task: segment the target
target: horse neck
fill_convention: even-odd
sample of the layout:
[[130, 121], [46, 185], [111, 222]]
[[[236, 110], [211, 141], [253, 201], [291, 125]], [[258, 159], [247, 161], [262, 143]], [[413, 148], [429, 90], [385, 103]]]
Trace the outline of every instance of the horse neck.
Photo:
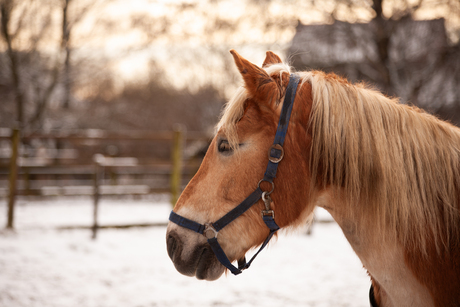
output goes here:
[[350, 207], [345, 205], [343, 201], [344, 198], [340, 190], [330, 188], [321, 192], [317, 200], [316, 205], [323, 208], [328, 211], [340, 227], [351, 246], [374, 281], [374, 286], [378, 284], [379, 290], [379, 306], [383, 307], [390, 306], [434, 306], [433, 300], [426, 286], [419, 282], [409, 267], [405, 264], [405, 249], [400, 243], [394, 240], [389, 240], [384, 237], [380, 237], [381, 233], [372, 229], [372, 222], [361, 217], [358, 218], [358, 212], [350, 214]]
[[[360, 115], [372, 114], [377, 121], [381, 119], [381, 124], [375, 126], [373, 120], [362, 121], [363, 126], [370, 125], [363, 131], [373, 131], [382, 137], [367, 137], [368, 151], [354, 151], [359, 167], [348, 166], [344, 161], [356, 161], [352, 159], [335, 159], [341, 163], [334, 164], [334, 160], [326, 160], [345, 154], [350, 155], [353, 151], [337, 151], [343, 143], [325, 142], [321, 140], [342, 140], [334, 135], [336, 127], [323, 119], [320, 107], [310, 126], [318, 130], [309, 136], [317, 150], [312, 150], [312, 161], [310, 165], [310, 177], [319, 182], [310, 195], [311, 202], [329, 211], [342, 229], [348, 241], [370, 274], [381, 285], [383, 299], [387, 305], [379, 306], [457, 306], [460, 299], [460, 230], [459, 202], [460, 188], [460, 164], [458, 150], [460, 142], [460, 130], [416, 109], [399, 105], [376, 93], [362, 88], [364, 102], [370, 97], [376, 107], [381, 107], [380, 114], [386, 114], [386, 125], [380, 115], [369, 112]], [[398, 126], [389, 125], [390, 118], [393, 122], [412, 123], [399, 136]], [[348, 137], [356, 130], [352, 124], [344, 131]], [[383, 141], [374, 148], [370, 142], [377, 139]], [[317, 93], [322, 89], [317, 85], [312, 88]], [[353, 123], [353, 117], [349, 116], [346, 123]], [[336, 115], [353, 115], [336, 111]], [[316, 97], [315, 106], [323, 100]], [[386, 141], [393, 145], [389, 151]], [[393, 128], [391, 133], [386, 133], [388, 127]], [[388, 138], [387, 135], [397, 135], [397, 138]], [[415, 165], [411, 164], [410, 156], [414, 158]], [[330, 109], [338, 105], [325, 105]], [[362, 140], [354, 137], [353, 141]], [[402, 183], [398, 178], [405, 178]], [[375, 156], [381, 158], [374, 161]], [[367, 166], [379, 167], [372, 169]]]

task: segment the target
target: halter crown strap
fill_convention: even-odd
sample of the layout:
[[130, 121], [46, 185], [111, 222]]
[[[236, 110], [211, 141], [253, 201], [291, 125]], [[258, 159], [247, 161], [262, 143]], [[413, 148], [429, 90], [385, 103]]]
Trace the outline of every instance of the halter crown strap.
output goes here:
[[[262, 251], [279, 228], [274, 219], [274, 212], [268, 208], [270, 201], [266, 205], [266, 210], [262, 211], [262, 217], [264, 222], [270, 230], [269, 234], [259, 249], [247, 263], [245, 259], [238, 262], [238, 269], [232, 264], [218, 242], [217, 237], [218, 232], [245, 212], [262, 198], [266, 202], [265, 194], [268, 195], [273, 192], [274, 186], [273, 180], [276, 176], [278, 165], [284, 155], [284, 151], [283, 146], [287, 131], [298, 84], [300, 80], [299, 75], [291, 74], [285, 96], [274, 142], [269, 151], [269, 160], [264, 177], [259, 183], [255, 191], [251, 194], [236, 207], [230, 211], [214, 223], [204, 225], [183, 217], [172, 211], [169, 218], [171, 222], [206, 236], [211, 247], [218, 260], [235, 275], [240, 274], [243, 270], [248, 268], [258, 254]], [[260, 185], [261, 181], [267, 181], [271, 183], [273, 188], [270, 192], [265, 192], [261, 190]]]
[[[270, 150], [269, 156], [275, 158], [282, 158], [281, 154], [284, 155], [284, 149], [282, 148], [286, 136], [292, 110], [296, 94], [297, 87], [300, 80], [299, 76], [291, 73], [290, 80], [288, 86], [286, 90], [285, 97], [277, 129], [275, 136], [274, 142]], [[264, 176], [264, 180], [267, 181], [272, 182], [276, 176], [278, 166], [278, 162], [274, 162], [275, 160], [269, 159], [266, 171]]]

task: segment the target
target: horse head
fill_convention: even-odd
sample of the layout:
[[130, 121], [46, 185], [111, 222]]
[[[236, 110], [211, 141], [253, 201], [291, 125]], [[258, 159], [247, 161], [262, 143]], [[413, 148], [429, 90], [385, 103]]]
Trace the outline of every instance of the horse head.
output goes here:
[[[211, 143], [199, 170], [182, 193], [174, 209], [174, 213], [189, 220], [205, 225], [212, 223], [236, 207], [259, 186], [262, 191], [274, 191], [271, 195], [271, 208], [275, 213], [276, 224], [281, 228], [303, 223], [313, 211], [313, 205], [308, 205], [309, 176], [308, 163], [308, 147], [310, 140], [308, 130], [308, 116], [311, 106], [311, 86], [307, 83], [298, 85], [287, 134], [284, 143], [284, 154], [272, 187], [269, 182], [261, 182], [269, 159], [268, 153], [273, 142], [290, 77], [290, 69], [273, 52], [268, 52], [262, 67], [256, 66], [231, 50], [236, 65], [244, 80], [244, 84], [229, 102], [217, 127], [217, 132]], [[186, 276], [195, 276], [199, 279], [214, 280], [220, 277], [226, 269], [217, 258], [210, 246], [206, 237], [201, 234], [173, 223], [169, 223], [167, 231], [167, 247], [168, 253], [178, 271]], [[261, 213], [264, 209], [264, 202], [259, 200], [254, 205], [220, 231], [216, 237], [223, 251], [230, 262], [242, 259], [248, 250], [262, 244], [270, 231], [261, 218]]]
[[[209, 280], [218, 279], [227, 268], [234, 274], [240, 274], [255, 258], [246, 263], [244, 254], [250, 249], [261, 244], [262, 249], [278, 229], [303, 224], [316, 205], [329, 211], [369, 273], [375, 288], [370, 292], [378, 306], [457, 306], [460, 299], [460, 148], [460, 129], [410, 106], [400, 104], [397, 99], [389, 98], [363, 84], [352, 84], [338, 76], [317, 71], [290, 74], [290, 68], [269, 51], [261, 69], [231, 50], [244, 83], [227, 105], [217, 128], [217, 132], [197, 173], [183, 192], [170, 216], [167, 232], [167, 251], [177, 270], [183, 274]], [[240, 263], [237, 268], [231, 264], [236, 260]]]

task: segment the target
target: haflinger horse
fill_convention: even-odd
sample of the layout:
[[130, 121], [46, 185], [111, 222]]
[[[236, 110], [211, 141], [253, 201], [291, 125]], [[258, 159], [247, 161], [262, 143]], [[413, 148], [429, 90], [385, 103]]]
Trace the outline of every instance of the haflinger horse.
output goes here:
[[[199, 170], [183, 192], [171, 214], [166, 236], [168, 253], [178, 271], [182, 274], [208, 280], [216, 280], [228, 269], [237, 275], [253, 261], [245, 262], [245, 252], [259, 245], [265, 246], [276, 230], [304, 225], [317, 206], [326, 209], [338, 224], [371, 278], [370, 300], [372, 306], [460, 306], [460, 129], [414, 107], [401, 104], [364, 84], [352, 84], [338, 76], [317, 71], [295, 73], [276, 55], [269, 51], [262, 67], [258, 67], [231, 50], [236, 65], [245, 82], [227, 104], [217, 127], [217, 131]], [[231, 264], [238, 260], [238, 269]]]

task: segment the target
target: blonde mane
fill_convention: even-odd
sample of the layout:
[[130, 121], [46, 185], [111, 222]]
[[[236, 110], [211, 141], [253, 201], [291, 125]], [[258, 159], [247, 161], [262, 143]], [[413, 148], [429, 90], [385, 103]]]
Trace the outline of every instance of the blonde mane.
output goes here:
[[[312, 135], [311, 148], [309, 165], [312, 181], [311, 193], [312, 197], [328, 186], [341, 187], [345, 194], [346, 206], [356, 206], [351, 210], [345, 210], [354, 218], [361, 219], [366, 216], [378, 233], [389, 239], [397, 239], [403, 244], [425, 249], [428, 236], [434, 240], [438, 249], [449, 244], [449, 236], [459, 235], [460, 143], [460, 129], [438, 119], [416, 108], [401, 104], [395, 99], [391, 99], [361, 84], [353, 85], [342, 79], [316, 71], [299, 73], [303, 84], [310, 83], [312, 87], [312, 98], [313, 102], [309, 126]], [[243, 115], [245, 102], [249, 97], [244, 87], [240, 87], [235, 95], [226, 106], [216, 129], [223, 129], [231, 146], [236, 147], [238, 143], [236, 131], [236, 124]], [[292, 71], [287, 64], [275, 64], [265, 69], [269, 75]]]
[[309, 82], [312, 87], [313, 104], [310, 116], [310, 124], [312, 139], [310, 170], [312, 178], [321, 178], [321, 182], [313, 182], [312, 193], [328, 186], [342, 187], [346, 194], [346, 202], [348, 206], [360, 206], [359, 210], [345, 210], [357, 214], [356, 218], [366, 217], [380, 234], [390, 239], [398, 239], [402, 244], [425, 249], [428, 236], [434, 240], [438, 249], [449, 244], [449, 236], [458, 235], [460, 172], [460, 130], [452, 125], [442, 121], [414, 107], [399, 104], [397, 100], [388, 98], [376, 91], [366, 88], [363, 84], [353, 85], [340, 78], [328, 76], [320, 72], [307, 72], [302, 74], [303, 82]]

